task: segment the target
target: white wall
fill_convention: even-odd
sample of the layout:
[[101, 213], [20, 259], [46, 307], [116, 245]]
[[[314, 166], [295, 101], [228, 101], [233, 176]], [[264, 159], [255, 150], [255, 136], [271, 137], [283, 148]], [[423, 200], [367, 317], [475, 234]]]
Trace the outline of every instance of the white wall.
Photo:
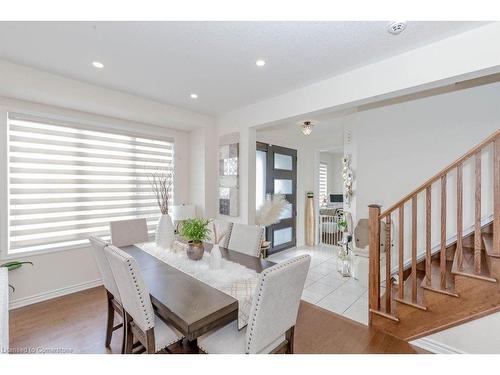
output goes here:
[[[0, 126], [0, 131], [6, 132], [6, 111], [23, 112], [56, 119], [75, 121], [105, 129], [130, 131], [138, 133], [175, 138], [175, 184], [174, 204], [191, 203], [191, 192], [197, 196], [198, 192], [192, 189], [191, 178], [199, 178], [197, 170], [191, 172], [191, 166], [201, 166], [200, 173], [207, 179], [211, 176], [210, 165], [214, 166], [214, 146], [209, 142], [214, 142], [215, 136], [213, 130], [202, 137], [192, 139], [188, 130], [199, 128], [214, 128], [214, 118], [123, 93], [110, 90], [10, 63], [0, 61], [0, 96], [0, 110], [3, 114]], [[29, 266], [10, 272], [9, 277], [16, 290], [11, 296], [11, 307], [16, 307], [101, 284], [100, 277], [93, 258], [88, 248], [81, 247], [66, 251], [50, 252], [24, 256], [20, 255], [16, 259], [29, 259], [35, 263], [34, 267]], [[201, 212], [214, 213], [214, 188], [209, 188], [204, 191], [210, 198], [199, 200]], [[195, 163], [191, 163], [190, 153], [192, 143], [202, 150]], [[207, 186], [215, 186], [209, 182]], [[0, 230], [5, 230], [4, 225]]]
[[196, 216], [210, 218], [215, 217], [216, 209], [216, 201], [214, 198], [216, 194], [215, 187], [217, 179], [217, 160], [216, 156], [217, 150], [215, 131], [214, 127], [202, 128], [191, 131], [189, 136], [190, 140], [189, 148], [190, 152], [190, 203], [196, 206]]

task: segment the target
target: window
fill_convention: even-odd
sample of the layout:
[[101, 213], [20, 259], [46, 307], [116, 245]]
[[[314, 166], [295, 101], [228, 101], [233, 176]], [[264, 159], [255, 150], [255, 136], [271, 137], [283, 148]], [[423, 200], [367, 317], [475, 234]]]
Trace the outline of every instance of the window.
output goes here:
[[92, 130], [79, 125], [54, 122], [10, 113], [8, 119], [8, 245], [9, 253], [71, 247], [87, 243], [89, 234], [109, 237], [109, 221], [136, 218], [146, 218], [149, 232], [153, 233], [160, 212], [148, 182], [149, 174], [156, 169], [165, 172], [173, 171], [173, 161], [174, 145], [171, 141]]
[[324, 207], [327, 203], [328, 193], [327, 195], [328, 189], [327, 183], [328, 175], [328, 167], [326, 163], [321, 162], [319, 168], [319, 205]]
[[256, 150], [256, 209], [258, 209], [265, 203], [266, 195], [266, 173], [267, 153], [266, 151]]

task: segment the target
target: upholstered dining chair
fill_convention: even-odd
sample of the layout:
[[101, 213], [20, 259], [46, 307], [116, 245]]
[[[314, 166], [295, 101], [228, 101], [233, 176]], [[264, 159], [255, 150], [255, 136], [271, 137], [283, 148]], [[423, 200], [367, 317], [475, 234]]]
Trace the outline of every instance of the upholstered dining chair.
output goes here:
[[112, 244], [119, 247], [133, 245], [133, 244], [146, 242], [149, 240], [148, 236], [147, 221], [143, 218], [138, 219], [132, 219], [126, 220], [114, 221], [110, 223], [111, 241]]
[[169, 351], [167, 347], [185, 338], [182, 334], [159, 318], [154, 312], [149, 293], [136, 260], [131, 256], [115, 246], [111, 245], [105, 248], [105, 253], [110, 265], [119, 290], [126, 317], [126, 333], [127, 333], [125, 353], [132, 353], [134, 337], [144, 346], [147, 353], [156, 353], [164, 350]]
[[283, 352], [293, 354], [294, 329], [296, 322], [301, 296], [308, 271], [311, 257], [307, 255], [303, 255], [273, 266], [263, 271], [260, 276], [253, 300], [246, 329], [238, 330], [237, 320], [217, 330], [198, 337], [198, 346], [201, 352], [219, 354], [239, 354], [276, 353]]
[[[89, 240], [103, 281], [107, 296], [107, 320], [105, 346], [109, 348], [111, 341], [113, 332], [121, 327], [123, 332], [121, 351], [123, 355], [124, 352], [126, 335], [125, 331], [124, 314], [119, 292], [110, 266], [104, 252], [107, 243], [99, 237], [90, 236]], [[115, 326], [114, 324], [115, 312], [122, 317], [123, 322]]]
[[230, 234], [227, 246], [228, 249], [256, 257], [259, 257], [261, 252], [261, 245], [264, 238], [264, 228], [260, 226], [234, 223]]
[[215, 241], [213, 230], [213, 226], [217, 232], [217, 235], [220, 237], [221, 234], [226, 233], [222, 240], [220, 241], [219, 245], [224, 248], [227, 248], [231, 234], [233, 223], [231, 222], [226, 221], [217, 219], [213, 219], [211, 220], [212, 224], [210, 238], [207, 242], [214, 243]]

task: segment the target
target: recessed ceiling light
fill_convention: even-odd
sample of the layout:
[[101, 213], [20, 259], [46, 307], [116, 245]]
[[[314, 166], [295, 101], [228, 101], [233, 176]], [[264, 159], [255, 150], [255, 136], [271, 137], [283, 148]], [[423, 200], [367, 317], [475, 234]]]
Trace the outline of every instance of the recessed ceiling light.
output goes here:
[[261, 67], [265, 65], [266, 63], [264, 60], [260, 59], [256, 61], [256, 65], [259, 67]]
[[191, 95], [190, 93], [190, 98], [195, 99], [199, 98], [198, 97], [198, 95], [194, 93], [192, 93]]
[[93, 61], [92, 64], [95, 68], [101, 69], [104, 68], [104, 64], [98, 61]]

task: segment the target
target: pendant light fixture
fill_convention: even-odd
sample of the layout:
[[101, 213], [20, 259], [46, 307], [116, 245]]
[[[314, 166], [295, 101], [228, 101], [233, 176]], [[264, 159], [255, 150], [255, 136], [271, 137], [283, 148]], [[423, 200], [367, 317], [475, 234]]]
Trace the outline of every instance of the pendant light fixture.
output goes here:
[[311, 134], [312, 132], [312, 127], [314, 126], [311, 121], [305, 121], [301, 124], [302, 128], [302, 133], [307, 136]]

